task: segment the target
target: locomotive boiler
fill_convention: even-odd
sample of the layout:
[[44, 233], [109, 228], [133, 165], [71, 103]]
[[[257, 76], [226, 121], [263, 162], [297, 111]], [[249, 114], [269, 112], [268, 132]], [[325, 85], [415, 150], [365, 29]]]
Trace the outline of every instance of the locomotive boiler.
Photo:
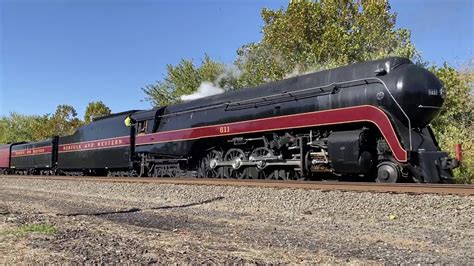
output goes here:
[[[255, 87], [232, 91], [187, 102], [144, 111], [130, 111], [98, 119], [80, 129], [73, 136], [59, 137], [57, 144], [57, 160], [55, 167], [57, 173], [70, 174], [94, 174], [154, 176], [190, 176], [222, 178], [283, 179], [314, 179], [337, 177], [342, 179], [369, 180], [384, 182], [414, 181], [419, 182], [448, 182], [452, 179], [451, 170], [459, 163], [439, 148], [429, 124], [441, 110], [444, 99], [443, 85], [432, 73], [404, 58], [393, 57], [385, 59], [360, 63], [304, 75]], [[137, 122], [131, 129], [124, 126], [123, 119], [129, 114]]]

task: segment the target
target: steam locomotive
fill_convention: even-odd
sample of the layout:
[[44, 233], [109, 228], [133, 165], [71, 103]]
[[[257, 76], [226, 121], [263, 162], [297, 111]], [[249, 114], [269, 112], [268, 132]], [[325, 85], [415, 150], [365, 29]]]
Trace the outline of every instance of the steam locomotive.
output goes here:
[[[290, 78], [256, 87], [227, 92], [191, 101], [149, 110], [133, 110], [99, 118], [79, 128], [73, 135], [35, 142], [0, 145], [0, 168], [3, 173], [28, 174], [94, 175], [167, 177], [190, 176], [214, 178], [289, 179], [317, 179], [333, 177], [344, 179], [368, 179], [380, 182], [394, 182], [409, 181], [433, 183], [448, 182], [452, 179], [451, 169], [458, 167], [458, 161], [449, 157], [447, 153], [440, 150], [429, 124], [441, 110], [444, 98], [443, 85], [432, 73], [404, 58], [394, 57], [385, 59], [365, 62]], [[124, 120], [129, 114], [136, 123], [131, 127], [125, 127]]]

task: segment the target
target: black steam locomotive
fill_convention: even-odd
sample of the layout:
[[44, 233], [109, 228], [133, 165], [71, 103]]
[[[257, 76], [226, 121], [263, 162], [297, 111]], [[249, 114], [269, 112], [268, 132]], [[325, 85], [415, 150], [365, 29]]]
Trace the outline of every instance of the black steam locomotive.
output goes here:
[[[429, 124], [438, 114], [443, 103], [443, 86], [433, 74], [404, 58], [394, 57], [381, 60], [366, 62], [300, 76], [256, 87], [229, 92], [175, 105], [144, 111], [129, 111], [100, 118], [78, 129], [73, 135], [32, 143], [22, 143], [0, 146], [0, 167], [4, 172], [22, 174], [50, 174], [170, 177], [189, 176], [216, 178], [286, 179], [314, 179], [338, 176], [345, 179], [374, 179], [378, 182], [395, 182], [405, 180], [434, 183], [452, 180], [451, 169], [459, 165], [457, 160], [449, 158], [447, 153], [440, 150]], [[125, 127], [124, 120], [129, 114], [137, 122], [131, 127]]]

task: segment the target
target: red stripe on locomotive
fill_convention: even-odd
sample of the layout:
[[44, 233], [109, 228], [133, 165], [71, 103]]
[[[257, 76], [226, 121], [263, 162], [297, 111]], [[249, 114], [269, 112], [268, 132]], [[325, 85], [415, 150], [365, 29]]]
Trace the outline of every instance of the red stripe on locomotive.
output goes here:
[[[176, 141], [182, 141], [220, 136], [233, 135], [285, 129], [348, 123], [361, 122], [371, 122], [377, 126], [385, 138], [393, 153], [395, 158], [399, 161], [407, 161], [407, 152], [401, 145], [390, 121], [386, 114], [379, 108], [367, 105], [365, 106], [360, 106], [321, 111], [299, 114], [274, 117], [209, 126], [168, 131], [149, 134], [136, 137], [136, 145], [143, 145]], [[125, 136], [114, 138], [59, 145], [59, 153], [84, 151], [91, 150], [121, 147], [130, 145], [130, 138]]]
[[126, 136], [121, 137], [96, 140], [76, 143], [64, 144], [59, 145], [59, 153], [73, 152], [78, 151], [82, 151], [100, 149], [113, 148], [126, 146], [130, 145], [130, 137]]
[[374, 123], [379, 129], [387, 141], [395, 157], [399, 161], [407, 161], [407, 152], [401, 145], [390, 121], [385, 113], [377, 107], [366, 105], [368, 106], [361, 106], [322, 111], [268, 118], [202, 127], [161, 132], [136, 137], [136, 144], [139, 145], [196, 139], [220, 136], [286, 129], [347, 123], [366, 121]]

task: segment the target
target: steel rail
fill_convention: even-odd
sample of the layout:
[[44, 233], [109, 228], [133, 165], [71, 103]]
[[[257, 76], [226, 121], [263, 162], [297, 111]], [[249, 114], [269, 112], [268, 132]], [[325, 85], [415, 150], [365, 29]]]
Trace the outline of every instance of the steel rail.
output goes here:
[[356, 182], [313, 181], [293, 181], [259, 180], [221, 179], [195, 178], [148, 178], [126, 177], [109, 177], [79, 176], [32, 176], [10, 175], [5, 175], [0, 178], [17, 179], [57, 180], [74, 181], [99, 182], [124, 183], [164, 184], [181, 185], [196, 185], [219, 186], [237, 186], [263, 188], [295, 189], [318, 190], [328, 191], [329, 190], [362, 192], [385, 193], [408, 194], [430, 194], [447, 195], [474, 196], [474, 185], [456, 184], [427, 184], [405, 183], [386, 184], [380, 183]]

